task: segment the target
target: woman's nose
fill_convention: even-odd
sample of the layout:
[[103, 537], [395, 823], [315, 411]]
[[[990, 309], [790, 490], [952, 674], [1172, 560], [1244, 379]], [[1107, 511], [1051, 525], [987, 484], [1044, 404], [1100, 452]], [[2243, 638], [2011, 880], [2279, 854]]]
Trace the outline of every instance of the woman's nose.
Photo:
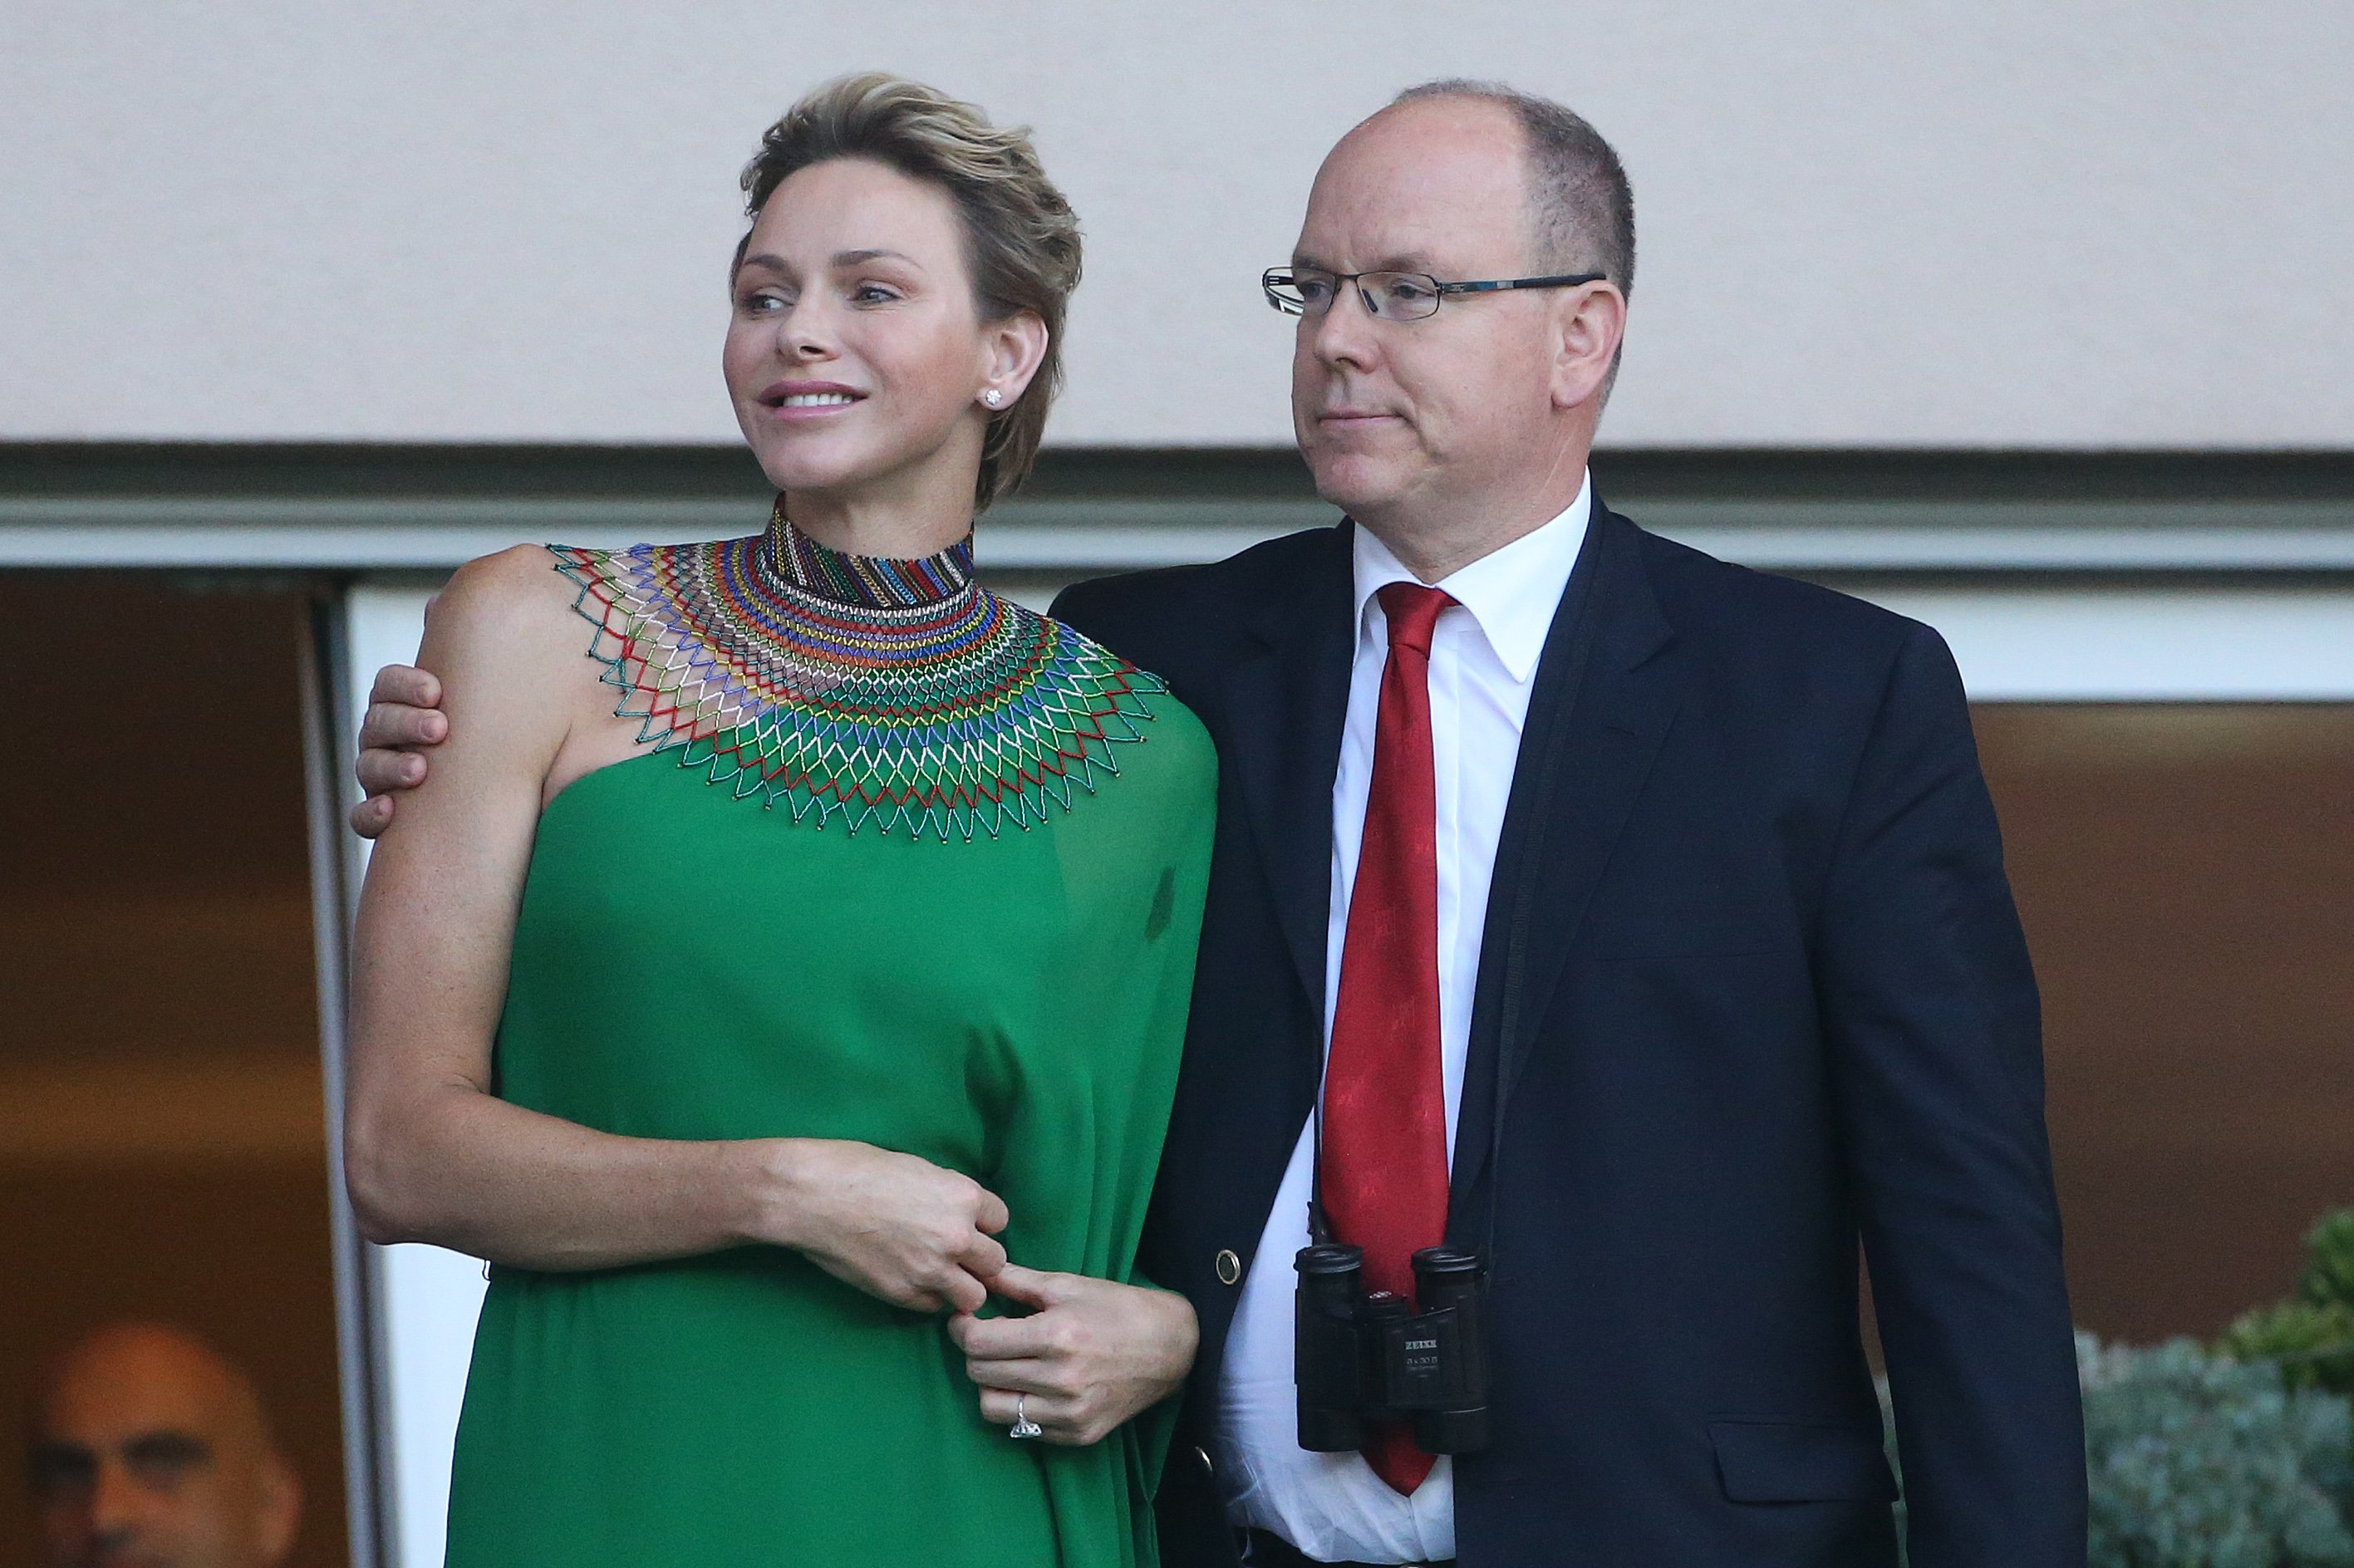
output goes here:
[[830, 357], [833, 352], [833, 336], [822, 308], [813, 302], [805, 300], [796, 303], [779, 323], [779, 348], [786, 357], [798, 360], [811, 360]]

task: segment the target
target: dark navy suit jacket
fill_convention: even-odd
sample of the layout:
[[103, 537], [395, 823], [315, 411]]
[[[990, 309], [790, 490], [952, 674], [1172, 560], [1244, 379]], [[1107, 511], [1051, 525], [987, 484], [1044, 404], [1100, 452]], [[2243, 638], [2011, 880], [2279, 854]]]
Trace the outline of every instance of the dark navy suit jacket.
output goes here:
[[[1599, 505], [1537, 673], [1487, 915], [1452, 1186], [1451, 1238], [1492, 1247], [1494, 1442], [1456, 1465], [1458, 1551], [1467, 1568], [1805, 1568], [1893, 1563], [1893, 1484], [1858, 1321], [1860, 1245], [1870, 1268], [1905, 1468], [1913, 1568], [2081, 1568], [2086, 1543], [2079, 1403], [2043, 1109], [2038, 999], [1954, 662], [1934, 630], [1834, 592], [1742, 570], [1643, 532]], [[1221, 1280], [1219, 1254], [1288, 1274], [1290, 1259], [1252, 1256], [1319, 1083], [1331, 808], [1353, 641], [1348, 524], [1271, 541], [1219, 565], [1099, 580], [1066, 590], [1054, 614], [1165, 679], [1214, 736], [1222, 759], [1220, 820], [1184, 1063], [1140, 1265], [1196, 1305], [1202, 1343], [1158, 1509], [1170, 1568], [1233, 1568], [1236, 1552], [1203, 1455], [1237, 1287]]]

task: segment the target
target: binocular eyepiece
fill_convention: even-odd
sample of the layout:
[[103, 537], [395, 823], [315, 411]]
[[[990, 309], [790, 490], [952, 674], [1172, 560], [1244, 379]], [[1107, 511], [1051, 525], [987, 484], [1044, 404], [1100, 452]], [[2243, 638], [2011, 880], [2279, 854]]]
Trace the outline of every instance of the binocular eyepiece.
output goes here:
[[1484, 1318], [1486, 1264], [1478, 1254], [1443, 1246], [1421, 1249], [1413, 1255], [1416, 1304], [1388, 1291], [1365, 1291], [1361, 1247], [1324, 1243], [1298, 1252], [1295, 1345], [1299, 1437], [1301, 1448], [1322, 1453], [1363, 1449], [1368, 1420], [1405, 1419], [1417, 1446], [1432, 1455], [1476, 1452], [1488, 1446], [1489, 1372]]

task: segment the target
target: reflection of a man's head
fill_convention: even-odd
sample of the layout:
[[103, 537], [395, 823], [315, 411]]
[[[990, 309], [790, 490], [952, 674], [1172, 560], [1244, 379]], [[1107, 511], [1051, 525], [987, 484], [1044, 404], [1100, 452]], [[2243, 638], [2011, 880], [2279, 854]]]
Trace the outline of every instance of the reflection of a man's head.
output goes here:
[[274, 1444], [256, 1391], [246, 1374], [200, 1338], [165, 1325], [126, 1323], [98, 1330], [62, 1352], [47, 1369], [35, 1408], [30, 1459], [44, 1568], [266, 1568], [283, 1560], [292, 1542], [300, 1507], [298, 1483]]

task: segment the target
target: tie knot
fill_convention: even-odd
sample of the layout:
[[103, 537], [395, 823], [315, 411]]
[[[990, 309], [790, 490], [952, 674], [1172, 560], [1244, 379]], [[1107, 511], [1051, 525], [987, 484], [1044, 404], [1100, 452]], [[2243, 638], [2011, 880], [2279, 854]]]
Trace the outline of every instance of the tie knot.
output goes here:
[[1385, 585], [1376, 592], [1386, 617], [1388, 641], [1393, 649], [1405, 644], [1426, 659], [1430, 652], [1436, 623], [1442, 611], [1457, 602], [1442, 589], [1417, 583], [1400, 581]]

